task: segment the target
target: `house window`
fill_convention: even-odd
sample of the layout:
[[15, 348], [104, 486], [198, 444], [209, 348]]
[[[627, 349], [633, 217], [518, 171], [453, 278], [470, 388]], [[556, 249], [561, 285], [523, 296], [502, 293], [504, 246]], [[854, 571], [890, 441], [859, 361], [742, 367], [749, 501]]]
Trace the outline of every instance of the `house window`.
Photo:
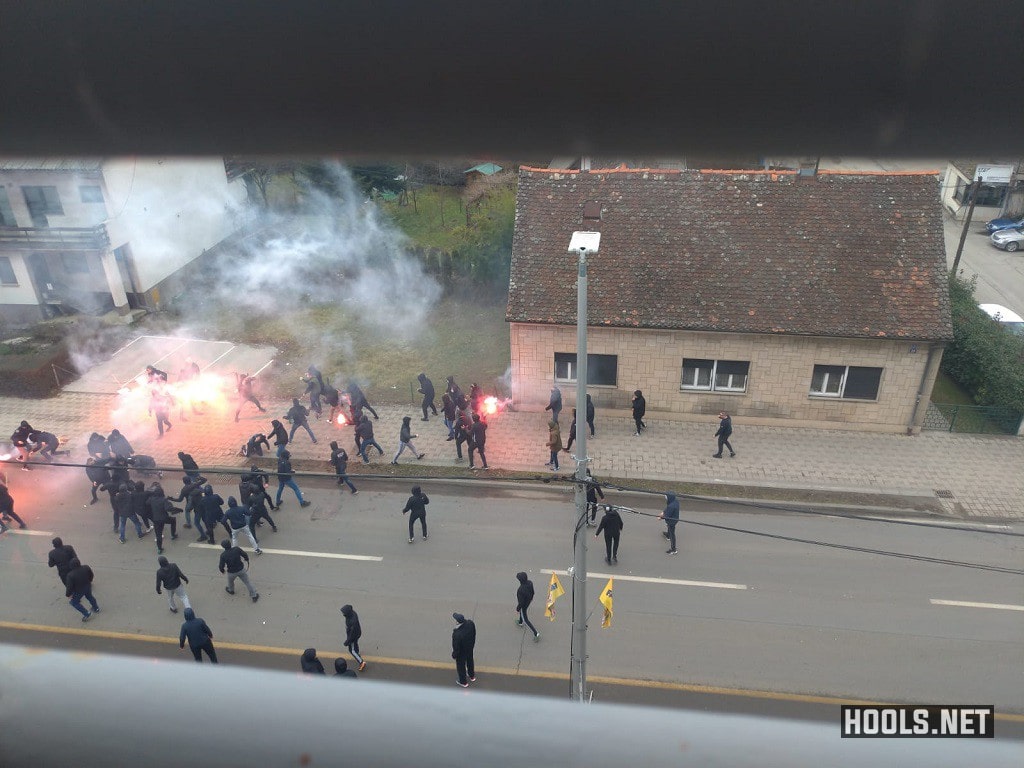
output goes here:
[[65, 272], [72, 274], [88, 274], [89, 270], [85, 254], [61, 253], [60, 256], [62, 265]]
[[973, 187], [978, 183], [976, 206], [1002, 208], [1009, 186], [1005, 184], [991, 184], [974, 182], [969, 184], [958, 179], [957, 187], [954, 193], [954, 199], [962, 205], [969, 205]]
[[0, 258], [0, 284], [5, 285], [19, 285], [9, 257], [4, 256]]
[[22, 189], [25, 199], [34, 227], [44, 228], [49, 226], [47, 214], [58, 215], [64, 215], [56, 186], [24, 186]]
[[[615, 386], [617, 382], [617, 355], [587, 354], [588, 363], [587, 380], [588, 385], [607, 386]], [[561, 382], [575, 382], [577, 378], [577, 356], [573, 353], [555, 353], [555, 380]]]
[[877, 400], [882, 368], [867, 367], [815, 365], [813, 370], [810, 395], [861, 400]]
[[749, 370], [749, 361], [740, 361], [687, 358], [683, 360], [681, 389], [686, 390], [745, 392]]
[[6, 189], [0, 185], [0, 226], [9, 227], [16, 227], [17, 225], [9, 200]]
[[102, 191], [99, 186], [91, 185], [84, 185], [79, 187], [81, 202], [86, 203], [103, 203], [104, 201]]

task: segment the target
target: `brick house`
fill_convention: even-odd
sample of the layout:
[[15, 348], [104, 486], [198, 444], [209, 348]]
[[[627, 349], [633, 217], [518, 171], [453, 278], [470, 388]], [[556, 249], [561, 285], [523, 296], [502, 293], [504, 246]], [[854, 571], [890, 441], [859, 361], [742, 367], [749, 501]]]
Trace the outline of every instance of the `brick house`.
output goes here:
[[561, 387], [567, 410], [575, 401], [576, 265], [567, 249], [573, 230], [601, 231], [600, 253], [588, 260], [589, 391], [597, 407], [627, 413], [633, 390], [643, 389], [652, 419], [708, 420], [723, 409], [747, 423], [915, 433], [919, 430], [946, 343], [952, 338], [941, 208], [935, 174], [690, 171], [619, 169], [586, 172], [524, 168], [520, 170], [507, 316], [510, 326], [513, 399], [522, 410], [543, 409], [553, 382]]

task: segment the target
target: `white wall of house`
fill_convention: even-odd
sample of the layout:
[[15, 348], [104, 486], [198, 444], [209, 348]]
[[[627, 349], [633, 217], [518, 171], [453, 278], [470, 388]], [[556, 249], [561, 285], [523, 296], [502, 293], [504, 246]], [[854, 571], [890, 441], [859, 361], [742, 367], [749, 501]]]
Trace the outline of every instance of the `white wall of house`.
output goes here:
[[[965, 219], [969, 205], [965, 197], [963, 204], [954, 197], [958, 191], [970, 184], [970, 180], [951, 163], [947, 164], [940, 192], [941, 202], [944, 208], [957, 219], [961, 221]], [[976, 222], [980, 225], [994, 218], [1001, 217], [1004, 208], [990, 206], [976, 205], [972, 218], [972, 222]]]
[[22, 188], [26, 186], [55, 186], [63, 213], [47, 213], [48, 226], [52, 228], [63, 227], [83, 228], [96, 226], [104, 221], [107, 216], [105, 201], [83, 202], [81, 187], [102, 187], [102, 177], [98, 171], [44, 170], [1, 170], [0, 182], [6, 190], [8, 199], [18, 227], [30, 228], [34, 226]]
[[0, 305], [38, 305], [38, 300], [25, 262], [21, 253], [2, 253], [0, 257], [8, 258], [14, 272], [16, 284], [0, 283]]

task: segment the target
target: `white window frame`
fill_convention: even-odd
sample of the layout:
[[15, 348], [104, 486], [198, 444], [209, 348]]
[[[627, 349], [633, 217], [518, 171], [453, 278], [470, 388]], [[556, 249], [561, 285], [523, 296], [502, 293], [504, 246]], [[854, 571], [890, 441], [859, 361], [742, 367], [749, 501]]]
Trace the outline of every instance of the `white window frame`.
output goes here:
[[[849, 366], [826, 364], [815, 364], [812, 373], [809, 396], [832, 399], [852, 400], [863, 402], [877, 402], [881, 386], [881, 380], [885, 368], [878, 366]], [[847, 381], [850, 368], [867, 368], [879, 371], [877, 388], [873, 398], [861, 398], [847, 397], [846, 392]], [[820, 390], [814, 390], [815, 371], [819, 368], [841, 368], [843, 373], [839, 374], [829, 371], [825, 371]], [[838, 389], [835, 393], [828, 391], [828, 384], [838, 375], [839, 381]]]
[[10, 282], [0, 277], [0, 285], [12, 287], [18, 286], [19, 284], [12, 260], [6, 256], [0, 256], [8, 265], [13, 281]]
[[[564, 353], [556, 352], [554, 360], [554, 380], [558, 383], [570, 384], [577, 382], [578, 370], [576, 357], [576, 353]], [[586, 385], [589, 387], [605, 387], [616, 388], [618, 385], [617, 381], [618, 375], [618, 354], [589, 353], [588, 357], [592, 358], [596, 356], [615, 358], [615, 381], [608, 383], [595, 383], [591, 382]], [[567, 374], [568, 378], [558, 376], [559, 355], [571, 356], [573, 359], [564, 361], [567, 367]], [[592, 377], [593, 373], [592, 369], [588, 369], [588, 378]]]
[[[684, 358], [682, 364], [681, 380], [680, 389], [684, 391], [702, 391], [706, 392], [713, 391], [735, 393], [746, 393], [749, 379], [749, 361], [733, 360], [724, 360], [697, 358]], [[737, 363], [747, 363], [747, 373], [742, 375], [743, 383], [741, 387], [732, 385], [733, 378], [741, 376], [741, 374], [721, 374], [729, 377], [728, 383], [724, 385], [719, 385], [717, 380], [719, 375], [718, 366], [720, 362]], [[682, 377], [686, 370], [688, 361], [693, 362], [698, 361], [711, 363], [710, 367], [706, 366], [691, 366], [695, 372], [693, 381], [688, 383]], [[701, 371], [709, 371], [708, 383], [704, 385], [699, 383]]]

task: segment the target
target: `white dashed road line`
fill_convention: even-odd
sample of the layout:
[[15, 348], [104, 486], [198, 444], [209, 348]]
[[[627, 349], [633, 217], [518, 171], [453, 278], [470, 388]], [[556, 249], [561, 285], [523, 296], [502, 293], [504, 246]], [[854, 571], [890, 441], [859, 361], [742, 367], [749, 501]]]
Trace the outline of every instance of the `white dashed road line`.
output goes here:
[[975, 608], [1017, 611], [1024, 611], [1024, 605], [1002, 604], [962, 601], [957, 601], [937, 599], [930, 599], [930, 603], [934, 605]]
[[[315, 552], [296, 550], [291, 550], [268, 548], [262, 548], [263, 553], [268, 554], [288, 555], [293, 556], [351, 560], [359, 561], [382, 562], [384, 557], [361, 555], [320, 552]], [[221, 550], [222, 546], [199, 543], [192, 543], [188, 545], [191, 548], [202, 548], [214, 550]], [[252, 548], [244, 547], [249, 552], [253, 552]]]
[[54, 532], [42, 531], [31, 529], [27, 529], [9, 528], [7, 532], [13, 534], [21, 535], [54, 537]]
[[[588, 578], [603, 579], [613, 578], [619, 581], [628, 581], [683, 586], [690, 586], [739, 590], [748, 590], [748, 585], [738, 584], [682, 580], [651, 577], [644, 577], [606, 573], [588, 572]], [[563, 570], [541, 569], [540, 572], [546, 574], [556, 574], [560, 576], [567, 576], [567, 571]]]

